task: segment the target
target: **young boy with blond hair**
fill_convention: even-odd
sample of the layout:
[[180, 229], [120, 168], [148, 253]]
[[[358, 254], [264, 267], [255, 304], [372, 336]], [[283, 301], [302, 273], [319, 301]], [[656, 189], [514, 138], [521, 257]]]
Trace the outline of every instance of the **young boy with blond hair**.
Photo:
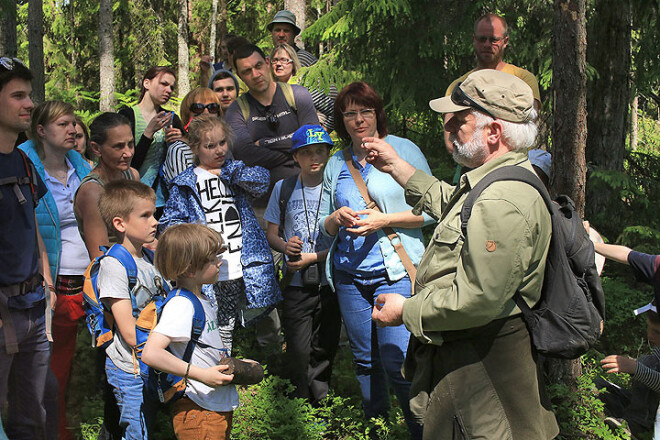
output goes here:
[[154, 412], [143, 404], [143, 383], [135, 353], [136, 337], [135, 327], [136, 323], [131, 297], [134, 297], [138, 312], [144, 308], [153, 295], [157, 294], [161, 276], [148, 258], [151, 254], [143, 251], [143, 246], [154, 241], [158, 222], [154, 217], [156, 196], [152, 189], [139, 181], [121, 180], [106, 184], [99, 201], [100, 213], [109, 230], [115, 234], [118, 243], [128, 251], [135, 261], [137, 269], [137, 281], [133, 290], [129, 292], [129, 281], [126, 269], [117, 258], [103, 258], [100, 263], [98, 278], [99, 296], [105, 308], [110, 311], [114, 319], [114, 339], [106, 349], [106, 360], [105, 367], [108, 382], [112, 388], [120, 410], [119, 425], [123, 432], [123, 439], [148, 439], [148, 429]]
[[[234, 376], [222, 373], [230, 367], [218, 364], [227, 354], [227, 348], [219, 330], [217, 316], [209, 300], [202, 292], [202, 285], [217, 282], [221, 262], [220, 255], [224, 250], [221, 236], [208, 226], [197, 224], [180, 224], [168, 228], [160, 238], [155, 260], [156, 267], [166, 279], [176, 281], [176, 286], [182, 292], [172, 291], [163, 309], [158, 323], [149, 336], [142, 354], [142, 360], [148, 365], [160, 371], [183, 377], [186, 382], [185, 395], [172, 403], [171, 408], [174, 431], [178, 440], [214, 439], [221, 440], [230, 439], [233, 411], [239, 404], [238, 394], [232, 382]], [[202, 332], [192, 350], [192, 355], [189, 362], [183, 360], [192, 332], [196, 297], [204, 310], [205, 322]], [[195, 297], [185, 297], [191, 293]]]

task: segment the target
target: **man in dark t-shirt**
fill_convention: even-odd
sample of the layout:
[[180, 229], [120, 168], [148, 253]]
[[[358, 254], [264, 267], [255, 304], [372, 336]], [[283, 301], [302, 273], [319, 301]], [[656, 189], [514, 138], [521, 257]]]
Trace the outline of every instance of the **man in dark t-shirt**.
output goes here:
[[33, 104], [30, 98], [32, 74], [21, 61], [14, 58], [1, 57], [0, 62], [0, 213], [0, 318], [3, 324], [0, 328], [0, 405], [8, 404], [8, 413], [6, 429], [9, 438], [44, 439], [46, 434], [45, 427], [46, 414], [43, 403], [50, 354], [46, 331], [44, 277], [46, 286], [53, 286], [45, 250], [37, 228], [34, 207], [48, 190], [28, 158], [14, 147], [18, 135], [29, 128]]

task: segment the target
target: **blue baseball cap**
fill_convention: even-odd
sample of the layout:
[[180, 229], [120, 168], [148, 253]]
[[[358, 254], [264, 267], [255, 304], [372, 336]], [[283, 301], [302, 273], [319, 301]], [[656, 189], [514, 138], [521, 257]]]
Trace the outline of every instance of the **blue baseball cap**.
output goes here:
[[295, 131], [292, 137], [292, 144], [291, 151], [292, 153], [303, 147], [314, 144], [326, 144], [333, 146], [334, 144], [329, 135], [321, 125], [304, 125]]

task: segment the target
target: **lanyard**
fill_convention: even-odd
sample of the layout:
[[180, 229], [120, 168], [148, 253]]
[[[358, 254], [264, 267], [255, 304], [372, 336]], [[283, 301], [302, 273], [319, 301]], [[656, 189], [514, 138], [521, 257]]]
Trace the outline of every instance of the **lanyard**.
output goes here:
[[[308, 241], [312, 247], [311, 251], [313, 252], [314, 250], [316, 238], [318, 237], [318, 232], [317, 228], [314, 228], [314, 231], [316, 231], [316, 235], [314, 236], [314, 240], [312, 240], [312, 234], [313, 230], [310, 226], [308, 215], [306, 200], [305, 193], [305, 187], [302, 180], [302, 176], [300, 176], [300, 181], [304, 208], [305, 216], [308, 232]], [[315, 218], [315, 226], [318, 222], [318, 218], [320, 207], [320, 195], [319, 198], [319, 204], [318, 202]]]

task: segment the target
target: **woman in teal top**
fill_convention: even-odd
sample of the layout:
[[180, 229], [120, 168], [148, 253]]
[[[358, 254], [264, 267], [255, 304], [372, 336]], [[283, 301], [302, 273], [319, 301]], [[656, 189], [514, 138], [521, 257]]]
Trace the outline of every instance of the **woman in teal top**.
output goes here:
[[167, 154], [167, 145], [183, 139], [182, 134], [183, 127], [180, 118], [173, 112], [167, 111], [162, 108], [170, 99], [174, 89], [176, 78], [173, 70], [167, 66], [151, 67], [145, 74], [141, 86], [140, 102], [136, 106], [123, 108], [118, 112], [127, 118], [130, 122], [134, 138], [136, 140], [135, 151], [131, 166], [139, 171], [141, 181], [155, 189], [157, 196], [156, 206], [160, 214], [165, 204], [165, 183], [161, 176], [161, 168]]
[[421, 438], [421, 427], [411, 419], [408, 403], [410, 385], [400, 374], [410, 334], [404, 326], [377, 328], [370, 319], [375, 299], [379, 294], [395, 292], [410, 296], [411, 281], [402, 262], [382, 228], [389, 226], [394, 229], [413, 264], [418, 264], [424, 249], [421, 226], [432, 218], [413, 215], [410, 206], [405, 203], [403, 189], [388, 175], [377, 170], [366, 161], [367, 151], [361, 147], [363, 137], [377, 136], [386, 140], [410, 164], [431, 174], [429, 167], [419, 148], [409, 140], [388, 134], [382, 98], [365, 82], [355, 82], [345, 87], [338, 95], [335, 105], [335, 122], [338, 135], [349, 144], [347, 148], [353, 163], [366, 183], [367, 190], [382, 212], [368, 209], [348, 168], [341, 150], [331, 157], [325, 169], [320, 214], [319, 226], [322, 233], [334, 238], [326, 263], [326, 274], [337, 295], [353, 353], [357, 376], [361, 389], [366, 417], [387, 417], [389, 406], [388, 378], [394, 388], [413, 438]]

